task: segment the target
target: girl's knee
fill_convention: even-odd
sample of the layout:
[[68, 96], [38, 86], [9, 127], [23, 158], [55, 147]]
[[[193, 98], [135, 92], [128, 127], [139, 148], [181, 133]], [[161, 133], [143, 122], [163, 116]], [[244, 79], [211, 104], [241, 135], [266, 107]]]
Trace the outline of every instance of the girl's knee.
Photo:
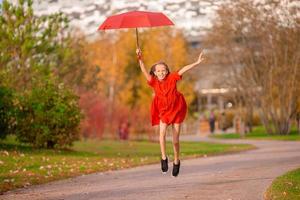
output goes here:
[[175, 139], [174, 141], [173, 139], [173, 145], [179, 145], [179, 140]]
[[175, 139], [179, 140], [180, 132], [180, 131], [173, 130], [173, 141]]
[[164, 130], [162, 130], [158, 133], [160, 133], [160, 136], [166, 136], [166, 131]]
[[166, 135], [162, 134], [160, 134], [160, 138], [166, 139]]

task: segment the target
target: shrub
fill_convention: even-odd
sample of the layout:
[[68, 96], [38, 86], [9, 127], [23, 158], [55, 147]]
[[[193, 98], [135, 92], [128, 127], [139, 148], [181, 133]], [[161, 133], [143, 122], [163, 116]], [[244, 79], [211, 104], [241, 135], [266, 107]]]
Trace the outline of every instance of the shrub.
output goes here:
[[13, 101], [14, 95], [13, 90], [10, 89], [6, 87], [0, 86], [0, 139], [4, 139], [5, 138], [7, 134], [11, 133], [14, 127], [15, 121], [15, 110], [13, 105]]
[[17, 115], [17, 125], [16, 134], [19, 141], [32, 144], [37, 147], [45, 147], [49, 148], [70, 146], [74, 140], [79, 139], [79, 124], [82, 116], [78, 105], [78, 98], [70, 89], [66, 88], [63, 84], [57, 85], [50, 81], [45, 81], [45, 82], [27, 91], [22, 95], [19, 96], [19, 104], [20, 104]]

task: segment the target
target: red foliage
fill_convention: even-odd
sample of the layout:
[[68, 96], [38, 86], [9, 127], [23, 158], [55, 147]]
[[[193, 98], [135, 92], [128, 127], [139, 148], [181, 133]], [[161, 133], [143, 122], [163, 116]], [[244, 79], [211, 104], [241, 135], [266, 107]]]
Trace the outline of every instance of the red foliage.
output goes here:
[[92, 92], [90, 92], [84, 91], [86, 92], [82, 92], [81, 91], [79, 104], [85, 116], [81, 123], [81, 131], [83, 136], [86, 137], [95, 137], [102, 138], [102, 137], [104, 133], [106, 114], [107, 102], [100, 96]]
[[[106, 98], [100, 95], [93, 92], [87, 91], [81, 91], [79, 105], [84, 114], [84, 118], [81, 122], [81, 135], [86, 138], [88, 137], [97, 138], [102, 138], [106, 131], [112, 138], [129, 139], [131, 134], [138, 134], [145, 133], [150, 134], [149, 137], [153, 134], [153, 130], [151, 127], [150, 118], [150, 114], [141, 112], [139, 108], [131, 109], [125, 105], [121, 105], [116, 102], [113, 107]], [[125, 134], [120, 134], [121, 127], [125, 126], [126, 123], [126, 129]], [[112, 113], [110, 116], [110, 109], [112, 109]], [[132, 136], [134, 138], [138, 135]]]

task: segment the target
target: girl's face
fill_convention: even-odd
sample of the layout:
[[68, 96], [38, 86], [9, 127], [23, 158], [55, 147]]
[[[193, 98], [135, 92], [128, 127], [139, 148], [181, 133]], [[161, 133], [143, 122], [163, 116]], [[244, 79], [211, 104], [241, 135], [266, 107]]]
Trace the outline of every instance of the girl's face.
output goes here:
[[166, 76], [167, 74], [167, 70], [165, 66], [161, 64], [159, 64], [155, 66], [155, 70], [154, 73], [159, 80], [163, 80]]

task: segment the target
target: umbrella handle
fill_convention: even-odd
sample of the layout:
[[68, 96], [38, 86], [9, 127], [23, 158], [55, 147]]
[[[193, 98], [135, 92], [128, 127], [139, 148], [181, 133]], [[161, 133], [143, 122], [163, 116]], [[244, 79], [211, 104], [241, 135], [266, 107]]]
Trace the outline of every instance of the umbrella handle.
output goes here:
[[139, 44], [138, 33], [138, 29], [136, 27], [136, 37], [137, 47], [139, 50]]

